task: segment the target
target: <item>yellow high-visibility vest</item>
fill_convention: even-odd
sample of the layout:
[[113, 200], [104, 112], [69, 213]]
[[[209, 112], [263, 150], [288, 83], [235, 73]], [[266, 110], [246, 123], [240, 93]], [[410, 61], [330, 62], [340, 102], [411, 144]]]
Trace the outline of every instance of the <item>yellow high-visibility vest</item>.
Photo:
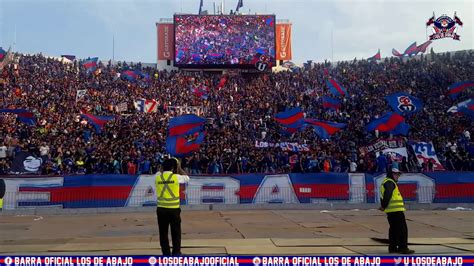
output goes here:
[[177, 209], [175, 208], [180, 208], [180, 188], [178, 179], [177, 175], [170, 172], [160, 173], [156, 175], [156, 183], [157, 203], [157, 207], [168, 208]]
[[397, 183], [393, 180], [389, 178], [385, 178], [381, 186], [381, 197], [383, 201], [383, 196], [385, 191], [384, 184], [387, 182], [392, 182], [395, 184], [395, 188], [392, 194], [392, 196], [387, 206], [384, 211], [384, 212], [388, 213], [393, 212], [405, 211], [404, 202], [403, 203], [403, 198], [398, 188]]
[[3, 198], [0, 198], [0, 210], [4, 209], [3, 208]]

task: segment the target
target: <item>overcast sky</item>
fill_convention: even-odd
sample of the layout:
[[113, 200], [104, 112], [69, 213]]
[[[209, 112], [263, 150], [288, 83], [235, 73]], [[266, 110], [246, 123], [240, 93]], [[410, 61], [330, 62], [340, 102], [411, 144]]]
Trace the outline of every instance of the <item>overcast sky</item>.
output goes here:
[[[436, 17], [446, 14], [452, 17], [455, 11], [464, 24], [458, 31], [461, 41], [450, 39], [437, 40], [431, 45], [436, 52], [472, 49], [474, 42], [474, 1], [438, 0], [381, 1], [369, 0], [350, 1], [346, 0], [325, 1], [307, 0], [244, 0], [244, 12], [276, 14], [277, 19], [289, 19], [293, 24], [293, 61], [300, 63], [309, 59], [317, 61], [334, 58], [335, 61], [371, 57], [380, 48], [383, 57], [391, 55], [391, 49], [395, 48], [401, 52], [415, 40], [420, 44], [427, 40], [427, 35], [432, 31], [424, 25], [434, 10]], [[42, 53], [50, 55], [72, 54], [82, 58], [96, 55], [102, 60], [112, 59], [112, 39], [115, 34], [115, 60], [138, 61], [152, 63], [156, 61], [157, 40], [155, 23], [161, 18], [171, 18], [174, 12], [197, 13], [199, 8], [199, 0], [0, 0], [0, 46], [7, 48], [14, 43], [16, 34], [15, 50], [27, 53]], [[221, 0], [204, 0], [204, 9], [213, 12], [213, 1], [220, 4]], [[225, 8], [227, 12], [236, 7], [238, 0], [225, 0]], [[331, 30], [334, 34], [331, 43]]]

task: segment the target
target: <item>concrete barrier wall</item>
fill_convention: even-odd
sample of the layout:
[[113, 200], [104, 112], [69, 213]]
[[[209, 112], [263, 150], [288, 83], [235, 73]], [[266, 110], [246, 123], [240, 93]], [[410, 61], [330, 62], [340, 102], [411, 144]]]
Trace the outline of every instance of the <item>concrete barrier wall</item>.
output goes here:
[[[252, 205], [257, 205], [273, 203], [298, 204], [316, 204], [339, 203], [362, 204], [379, 203], [379, 188], [385, 174], [345, 173], [316, 173], [314, 174], [254, 174], [215, 176], [208, 175], [192, 176], [190, 182], [181, 186], [181, 205]], [[48, 177], [17, 177], [5, 178], [7, 191], [4, 200], [4, 208], [8, 210], [32, 208], [58, 208], [62, 209], [77, 208], [139, 207], [156, 205], [155, 179], [154, 175], [82, 175], [80, 176]], [[474, 203], [474, 172], [433, 172], [431, 173], [411, 173], [403, 174], [398, 184], [406, 201], [414, 203]]]

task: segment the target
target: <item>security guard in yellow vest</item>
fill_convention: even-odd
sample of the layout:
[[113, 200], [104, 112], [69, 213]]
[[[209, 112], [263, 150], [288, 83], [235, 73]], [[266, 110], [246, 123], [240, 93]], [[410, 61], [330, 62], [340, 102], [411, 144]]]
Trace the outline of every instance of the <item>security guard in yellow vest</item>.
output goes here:
[[408, 249], [408, 230], [404, 214], [405, 209], [402, 195], [399, 190], [397, 184], [401, 174], [397, 168], [393, 168], [389, 174], [383, 181], [380, 189], [381, 193], [381, 205], [380, 210], [384, 211], [387, 215], [387, 218], [390, 226], [389, 231], [389, 253], [413, 254], [415, 251]]
[[[158, 172], [156, 175], [157, 210], [157, 216], [159, 231], [161, 249], [164, 256], [177, 256], [181, 255], [181, 242], [180, 193], [180, 183], [185, 183], [189, 181], [189, 177], [185, 171], [181, 168], [179, 160], [175, 158], [164, 160], [163, 167], [163, 172]], [[168, 228], [171, 227], [172, 242], [173, 248], [172, 254], [170, 248], [168, 236]]]
[[6, 185], [4, 180], [2, 179], [0, 179], [0, 211], [4, 210], [3, 209], [3, 199], [5, 195], [6, 191]]

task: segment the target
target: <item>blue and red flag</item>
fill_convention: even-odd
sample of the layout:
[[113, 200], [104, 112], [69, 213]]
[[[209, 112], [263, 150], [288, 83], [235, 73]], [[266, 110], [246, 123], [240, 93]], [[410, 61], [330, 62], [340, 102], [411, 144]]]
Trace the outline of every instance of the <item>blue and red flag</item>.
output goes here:
[[340, 109], [342, 105], [340, 100], [328, 96], [324, 96], [322, 97], [323, 103], [323, 108], [329, 109], [336, 110]]
[[129, 81], [136, 81], [139, 77], [148, 79], [148, 74], [142, 72], [138, 70], [126, 70], [122, 72], [121, 77], [123, 77]]
[[328, 139], [337, 132], [342, 129], [346, 127], [346, 124], [342, 123], [338, 123], [334, 122], [324, 121], [313, 119], [305, 119], [305, 123], [308, 125], [313, 127], [315, 132], [320, 138], [324, 139]]
[[461, 102], [454, 106], [448, 109], [448, 112], [453, 113], [461, 113], [474, 120], [474, 98], [472, 98], [465, 101]]
[[418, 46], [417, 46], [416, 50], [417, 48], [417, 53], [425, 53], [426, 51], [426, 50], [432, 42], [433, 41], [428, 41], [424, 43]]
[[413, 43], [408, 47], [407, 48], [404, 53], [404, 55], [410, 55], [408, 56], [415, 55], [416, 55], [418, 51], [417, 50], [417, 45], [415, 41], [414, 43]]
[[81, 117], [87, 119], [94, 127], [97, 133], [101, 133], [106, 123], [114, 119], [114, 116], [97, 116], [90, 114], [85, 113], [81, 114]]
[[372, 131], [377, 130], [381, 132], [386, 132], [390, 133], [394, 135], [407, 135], [410, 127], [405, 121], [404, 117], [399, 114], [390, 112], [380, 118], [373, 121], [369, 123], [367, 127], [368, 131]]
[[462, 105], [458, 106], [458, 110], [462, 113], [468, 117], [472, 120], [474, 120], [474, 99], [470, 99], [468, 100], [463, 102]]
[[169, 122], [169, 132], [168, 136], [172, 137], [175, 136], [184, 136], [198, 132], [203, 130], [202, 128], [206, 121], [205, 119], [193, 114], [182, 115], [177, 117], [171, 118]]
[[0, 48], [0, 61], [4, 61], [3, 60], [6, 56], [7, 52], [1, 47]]
[[199, 150], [201, 145], [205, 138], [205, 132], [197, 132], [193, 135], [193, 139], [189, 139], [184, 136], [168, 136], [166, 143], [166, 149], [169, 154], [175, 157], [183, 157], [188, 156], [194, 152]]
[[347, 94], [347, 90], [334, 79], [328, 79], [330, 80], [326, 80], [326, 83], [329, 88], [330, 92], [335, 96], [343, 96], [343, 97]]
[[377, 53], [373, 56], [367, 59], [368, 61], [375, 60], [379, 60], [381, 59], [380, 48]]
[[473, 87], [474, 87], [474, 81], [461, 81], [463, 82], [458, 82], [453, 84], [448, 87], [448, 94], [452, 99], [456, 99], [462, 91], [463, 91], [468, 88]]
[[87, 72], [95, 71], [97, 67], [98, 57], [94, 57], [86, 60], [81, 64], [86, 68]]
[[297, 108], [287, 109], [286, 111], [278, 113], [274, 116], [274, 119], [283, 126], [289, 128], [299, 128], [303, 125], [304, 119], [304, 113], [303, 113], [301, 108], [299, 107], [295, 107]]
[[409, 114], [414, 113], [419, 111], [423, 109], [423, 104], [421, 100], [407, 93], [403, 92], [399, 92], [386, 96], [385, 98], [394, 111], [400, 114]]
[[121, 77], [122, 77], [128, 80], [129, 81], [135, 81], [138, 77], [139, 76], [135, 71], [129, 70], [127, 70], [122, 72]]
[[17, 121], [19, 121], [29, 125], [35, 125], [36, 123], [36, 118], [33, 113], [24, 109], [0, 109], [0, 113], [12, 113], [17, 115]]

